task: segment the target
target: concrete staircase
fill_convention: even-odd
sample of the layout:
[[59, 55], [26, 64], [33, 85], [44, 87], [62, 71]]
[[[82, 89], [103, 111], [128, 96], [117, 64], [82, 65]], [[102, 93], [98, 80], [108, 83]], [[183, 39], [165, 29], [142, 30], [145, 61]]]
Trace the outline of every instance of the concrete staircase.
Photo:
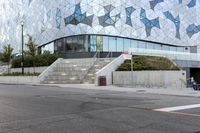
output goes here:
[[86, 59], [61, 59], [51, 67], [51, 71], [48, 72], [41, 82], [41, 83], [46, 84], [73, 84], [90, 83], [94, 83], [95, 75], [96, 72], [110, 62], [113, 59], [101, 59], [90, 58]]
[[97, 72], [105, 66], [114, 60], [114, 58], [101, 58], [97, 59], [97, 60], [94, 64], [88, 71], [87, 76], [86, 74], [82, 82], [84, 84], [94, 84], [95, 80], [95, 76], [96, 72]]

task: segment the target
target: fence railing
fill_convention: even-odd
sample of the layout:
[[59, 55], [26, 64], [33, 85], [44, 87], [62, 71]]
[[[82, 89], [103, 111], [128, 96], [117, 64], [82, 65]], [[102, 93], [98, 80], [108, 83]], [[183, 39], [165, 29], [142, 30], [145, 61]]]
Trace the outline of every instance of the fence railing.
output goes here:
[[169, 58], [173, 60], [181, 60], [196, 61], [200, 61], [200, 54], [196, 53], [180, 52], [172, 51], [156, 50], [137, 48], [132, 48], [131, 50], [134, 56], [135, 55], [145, 55], [160, 56], [164, 56]]

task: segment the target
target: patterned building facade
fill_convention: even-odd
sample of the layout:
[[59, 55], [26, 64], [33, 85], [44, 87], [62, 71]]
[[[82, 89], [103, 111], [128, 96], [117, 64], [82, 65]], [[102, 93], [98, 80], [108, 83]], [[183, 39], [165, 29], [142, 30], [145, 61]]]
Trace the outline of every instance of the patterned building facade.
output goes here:
[[115, 52], [128, 51], [129, 47], [136, 48], [144, 48], [184, 52], [190, 50], [190, 46], [197, 46], [199, 43], [200, 37], [200, 10], [197, 9], [200, 7], [198, 0], [21, 0], [13, 2], [12, 0], [0, 2], [0, 25], [1, 23], [0, 32], [0, 44], [10, 43], [19, 51], [20, 49], [21, 35], [20, 21], [24, 20], [25, 32], [25, 39], [27, 34], [31, 35], [40, 46], [44, 50], [56, 51], [60, 52], [73, 51], [83, 52], [94, 51], [111, 51]]

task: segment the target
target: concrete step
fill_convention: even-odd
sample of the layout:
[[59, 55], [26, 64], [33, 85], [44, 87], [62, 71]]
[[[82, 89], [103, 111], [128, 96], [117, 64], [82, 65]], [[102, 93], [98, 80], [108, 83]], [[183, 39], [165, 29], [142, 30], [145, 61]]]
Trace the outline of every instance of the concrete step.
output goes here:
[[62, 63], [58, 64], [57, 63], [56, 67], [68, 67], [66, 68], [75, 67], [87, 67], [91, 66], [92, 63], [82, 64], [60, 64]]
[[95, 77], [95, 73], [101, 69], [113, 60], [114, 59], [97, 59], [93, 67], [91, 69], [91, 65], [95, 62], [94, 61], [93, 59], [74, 59], [66, 60], [64, 59], [59, 62], [53, 70], [46, 78], [42, 83], [47, 84], [79, 84], [81, 83], [94, 84]]
[[43, 81], [42, 84], [80, 84], [82, 82], [78, 81]]
[[89, 67], [71, 67], [67, 68], [63, 67], [57, 67], [53, 69], [53, 71], [60, 72], [74, 71], [85, 71], [89, 69]]
[[63, 76], [57, 76], [53, 75], [51, 76], [46, 77], [46, 79], [50, 79], [51, 81], [51, 79], [58, 80], [63, 80], [61, 79], [68, 80], [69, 79], [70, 81], [71, 78], [80, 79], [84, 77], [81, 75], [77, 75]]
[[54, 71], [48, 76], [53, 76], [51, 75], [56, 76], [69, 76], [78, 75], [82, 75], [88, 73], [85, 71]]

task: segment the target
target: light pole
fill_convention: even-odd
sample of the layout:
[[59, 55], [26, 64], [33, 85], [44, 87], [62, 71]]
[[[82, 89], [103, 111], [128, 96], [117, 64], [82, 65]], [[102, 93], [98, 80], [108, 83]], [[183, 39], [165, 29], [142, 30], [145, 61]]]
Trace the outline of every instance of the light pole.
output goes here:
[[24, 21], [22, 19], [21, 24], [22, 34], [21, 38], [22, 36], [22, 54], [21, 63], [22, 73], [24, 76], [24, 38], [23, 33], [24, 35], [23, 31], [24, 33]]
[[132, 48], [129, 48], [129, 55], [131, 55], [131, 82], [133, 88], [133, 53]]

